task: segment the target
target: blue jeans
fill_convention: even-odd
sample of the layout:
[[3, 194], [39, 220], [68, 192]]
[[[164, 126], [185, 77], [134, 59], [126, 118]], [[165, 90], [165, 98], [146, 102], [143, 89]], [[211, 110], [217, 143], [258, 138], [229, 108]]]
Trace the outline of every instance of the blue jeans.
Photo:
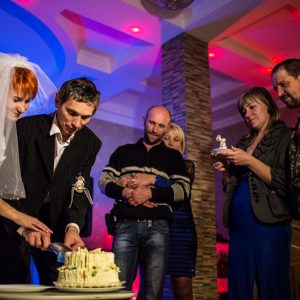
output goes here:
[[137, 299], [148, 300], [156, 300], [161, 298], [166, 273], [169, 247], [169, 221], [160, 219], [151, 221], [139, 222], [135, 220], [126, 219], [121, 221], [117, 221], [113, 243], [113, 251], [115, 255], [115, 259], [116, 265], [120, 268], [120, 272], [119, 276], [121, 281], [126, 281], [126, 289], [131, 290], [133, 282], [136, 276], [138, 265], [140, 265], [141, 277], [140, 291]]

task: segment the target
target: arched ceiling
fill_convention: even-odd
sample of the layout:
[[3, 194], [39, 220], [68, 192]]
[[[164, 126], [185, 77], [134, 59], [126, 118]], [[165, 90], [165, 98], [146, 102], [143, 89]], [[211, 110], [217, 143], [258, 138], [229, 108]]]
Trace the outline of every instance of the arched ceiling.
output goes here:
[[[78, 76], [85, 76], [93, 80], [102, 92], [102, 105], [95, 117], [132, 127], [142, 128], [140, 118], [148, 107], [161, 102], [160, 66], [161, 44], [185, 31], [209, 43], [209, 49], [215, 56], [210, 58], [211, 89], [214, 130], [240, 122], [240, 117], [235, 110], [235, 103], [239, 93], [247, 87], [255, 85], [262, 85], [271, 89], [270, 78], [270, 69], [279, 60], [291, 57], [299, 57], [300, 41], [300, 0], [196, 0], [187, 8], [178, 12], [168, 12], [161, 10], [150, 10], [144, 5], [146, 0], [42, 0], [1, 0], [0, 9], [0, 52], [16, 52], [26, 56], [40, 65], [53, 80], [58, 87], [66, 80]], [[138, 26], [141, 30], [135, 34], [132, 30], [132, 26]]]

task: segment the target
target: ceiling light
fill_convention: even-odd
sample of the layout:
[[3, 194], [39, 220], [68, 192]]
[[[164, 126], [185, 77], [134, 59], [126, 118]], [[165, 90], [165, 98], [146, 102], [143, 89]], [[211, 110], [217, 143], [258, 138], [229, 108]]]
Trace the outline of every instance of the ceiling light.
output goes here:
[[273, 57], [272, 60], [274, 63], [279, 63], [282, 59], [283, 58], [277, 57]]
[[150, 2], [157, 6], [161, 8], [172, 10], [180, 10], [185, 8], [190, 5], [193, 1], [194, 0], [147, 0], [147, 2]]
[[140, 32], [140, 28], [137, 26], [133, 26], [131, 29], [133, 33], [137, 33]]
[[271, 73], [272, 72], [272, 68], [268, 67], [263, 67], [260, 69], [261, 73]]
[[140, 0], [142, 5], [145, 9], [145, 10], [151, 14], [156, 16], [162, 19], [173, 19], [177, 17], [177, 15], [179, 15], [183, 9], [188, 7], [193, 1], [194, 0]]

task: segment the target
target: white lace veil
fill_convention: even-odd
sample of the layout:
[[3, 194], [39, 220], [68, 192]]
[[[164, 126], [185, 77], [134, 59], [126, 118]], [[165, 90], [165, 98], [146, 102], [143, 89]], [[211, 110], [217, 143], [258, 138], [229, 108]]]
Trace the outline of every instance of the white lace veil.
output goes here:
[[7, 113], [8, 101], [12, 101], [12, 77], [14, 73], [14, 67], [24, 67], [34, 72], [38, 80], [38, 93], [34, 100], [35, 104], [42, 108], [48, 104], [49, 96], [56, 91], [56, 89], [53, 83], [41, 69], [38, 65], [29, 61], [26, 57], [21, 56], [18, 54], [8, 54], [0, 53], [0, 197], [6, 199], [14, 199], [25, 198], [25, 192], [23, 183], [21, 177], [21, 173], [19, 159], [19, 154], [17, 137], [16, 122], [7, 118]]

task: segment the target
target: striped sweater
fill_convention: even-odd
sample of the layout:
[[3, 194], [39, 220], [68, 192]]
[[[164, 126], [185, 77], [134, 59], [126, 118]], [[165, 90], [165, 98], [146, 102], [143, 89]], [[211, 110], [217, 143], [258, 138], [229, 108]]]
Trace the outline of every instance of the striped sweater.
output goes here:
[[[153, 147], [148, 151], [141, 138], [136, 144], [128, 144], [118, 147], [111, 156], [108, 164], [102, 172], [99, 183], [101, 191], [109, 197], [116, 200], [112, 213], [118, 217], [124, 218], [141, 219], [149, 218], [154, 219], [172, 219], [172, 212], [169, 204], [176, 201], [183, 201], [189, 198], [190, 182], [182, 155], [178, 151], [166, 147], [163, 142]], [[129, 205], [126, 201], [122, 199], [122, 193], [123, 187], [116, 184], [116, 180], [126, 175], [133, 175], [139, 173], [143, 173], [157, 175], [167, 179], [171, 179], [172, 185], [168, 187], [151, 187], [152, 197], [150, 201], [160, 204], [154, 208], [148, 208], [142, 205], [136, 207]]]

